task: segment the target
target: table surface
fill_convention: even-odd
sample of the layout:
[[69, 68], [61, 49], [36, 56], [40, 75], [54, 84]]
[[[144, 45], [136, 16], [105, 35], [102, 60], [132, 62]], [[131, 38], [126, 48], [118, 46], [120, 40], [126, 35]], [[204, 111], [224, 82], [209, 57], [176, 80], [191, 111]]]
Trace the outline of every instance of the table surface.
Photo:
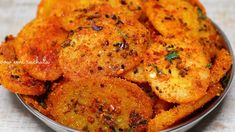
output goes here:
[[[3, 88], [0, 88], [0, 131], [9, 132], [48, 132], [53, 131], [41, 122], [24, 108], [17, 99], [14, 94], [9, 93], [8, 91]], [[28, 22], [35, 17], [37, 6], [40, 0], [0, 0], [0, 41], [3, 41], [7, 34], [17, 34], [24, 25]], [[196, 126], [190, 130], [195, 132], [199, 131], [210, 132], [219, 132], [221, 131], [226, 132], [235, 131], [235, 79], [232, 84], [231, 89], [228, 95], [220, 106], [213, 112]], [[209, 17], [223, 29], [225, 33], [228, 37], [232, 45], [234, 52], [235, 44], [235, 0], [202, 0], [202, 2], [205, 6], [207, 10]]]

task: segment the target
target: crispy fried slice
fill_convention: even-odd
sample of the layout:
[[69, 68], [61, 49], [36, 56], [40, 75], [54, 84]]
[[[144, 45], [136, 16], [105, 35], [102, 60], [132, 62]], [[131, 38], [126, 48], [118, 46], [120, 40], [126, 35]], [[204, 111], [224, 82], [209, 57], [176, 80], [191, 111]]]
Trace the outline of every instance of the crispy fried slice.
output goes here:
[[202, 98], [196, 102], [195, 103], [183, 104], [180, 105], [171, 109], [168, 111], [163, 112], [159, 114], [153, 119], [149, 122], [148, 127], [148, 131], [150, 132], [154, 132], [163, 130], [173, 125], [178, 121], [188, 116], [198, 109], [202, 108], [204, 105], [214, 98], [214, 97], [219, 96], [223, 89], [221, 85], [222, 84], [217, 83], [209, 88], [207, 94]]
[[163, 36], [168, 37], [174, 37], [180, 35], [191, 37], [198, 40], [204, 47], [204, 50], [208, 58], [213, 58], [216, 54], [217, 50], [222, 48], [223, 46], [224, 48], [224, 42], [223, 38], [218, 32], [211, 20], [207, 17], [205, 9], [201, 3], [197, 0], [161, 0], [157, 1], [153, 0], [149, 0], [149, 1], [145, 3], [146, 13], [153, 25]]
[[23, 95], [20, 97], [22, 97], [25, 103], [39, 111], [41, 113], [45, 115], [46, 116], [50, 116], [48, 109], [43, 107], [42, 104], [40, 104], [37, 100], [35, 96], [29, 96]]
[[37, 18], [35, 19], [24, 27], [23, 29], [19, 34], [16, 41], [17, 44], [15, 45], [17, 57], [24, 63], [24, 69], [32, 76], [37, 79], [42, 80], [56, 80], [60, 75], [61, 77], [62, 72], [59, 66], [58, 59], [58, 52], [59, 52], [61, 48], [61, 44], [65, 39], [67, 37], [67, 33], [62, 29], [56, 17], [48, 17], [44, 18]]
[[48, 16], [52, 14], [62, 15], [63, 14], [66, 12], [80, 9], [84, 9], [96, 4], [109, 4], [113, 7], [120, 8], [126, 8], [130, 11], [132, 12], [138, 17], [141, 15], [143, 6], [142, 0], [59, 0], [61, 1], [55, 0], [42, 0], [38, 8], [38, 16]]
[[227, 72], [228, 72], [231, 67], [232, 63], [232, 58], [230, 54], [227, 50], [223, 49], [221, 49], [217, 54], [217, 56], [213, 65], [211, 69], [211, 82], [214, 83], [219, 82], [221, 78], [223, 78]]
[[194, 38], [198, 38], [199, 42], [203, 45], [205, 53], [207, 54], [208, 58], [213, 59], [216, 55], [219, 50], [225, 46], [225, 42], [222, 35], [218, 32], [216, 27], [214, 25], [210, 19], [206, 18], [204, 15], [205, 19], [199, 19], [200, 21], [200, 26], [198, 30], [198, 35]]
[[62, 15], [67, 12], [75, 10], [83, 9], [87, 8], [92, 5], [97, 4], [103, 4], [107, 3], [107, 0], [58, 0], [42, 0], [40, 4], [39, 3], [38, 11], [37, 15], [40, 16], [48, 16], [56, 14], [57, 15]]
[[210, 81], [209, 74], [210, 76], [210, 70], [205, 66], [210, 63], [208, 59], [202, 49], [201, 45], [196, 41], [188, 39], [182, 40], [178, 38], [170, 39], [162, 38], [161, 40], [159, 37], [159, 41], [151, 45], [147, 52], [147, 55], [144, 62], [145, 63], [147, 79], [151, 86], [154, 92], [162, 99], [172, 103], [186, 103], [198, 100], [200, 98], [205, 95]]
[[[81, 11], [83, 15], [77, 16], [73, 14], [76, 19], [74, 22], [77, 29], [70, 33], [70, 37], [64, 42], [63, 47], [60, 53], [59, 62], [64, 72], [66, 78], [73, 78], [87, 76], [91, 74], [95, 74], [111, 76], [116, 76], [126, 72], [130, 70], [141, 63], [141, 58], [146, 50], [148, 43], [148, 39], [149, 37], [147, 29], [141, 24], [130, 16], [125, 16], [121, 14], [119, 9], [114, 9], [107, 5], [103, 5], [94, 7], [85, 12]], [[73, 29], [72, 23], [70, 24], [71, 28]]]
[[25, 72], [20, 64], [15, 63], [16, 61], [16, 57], [14, 49], [12, 45], [15, 41], [14, 38], [10, 38], [10, 40], [9, 40], [0, 46], [0, 62], [1, 60], [0, 69], [0, 76], [1, 84], [10, 91], [18, 94], [31, 95], [40, 95], [44, 93], [45, 93], [44, 83], [35, 79], [30, 76]]
[[141, 64], [130, 71], [124, 74], [123, 77], [128, 80], [131, 81], [141, 83], [146, 83], [147, 81], [145, 73], [145, 68], [142, 60]]
[[73, 82], [66, 82], [57, 88], [49, 95], [48, 102], [51, 113], [55, 120], [63, 124], [76, 129], [79, 130], [100, 131], [115, 130], [121, 129], [127, 131], [129, 127], [139, 130], [143, 130], [152, 115], [152, 106], [151, 99], [136, 85], [124, 80], [116, 78], [96, 77], [91, 77], [88, 79], [84, 78]]
[[197, 30], [199, 29], [199, 23], [198, 18], [199, 18], [197, 10], [199, 8], [193, 5], [187, 1], [183, 0], [148, 0], [148, 2], [145, 2], [145, 7], [146, 13], [149, 19], [152, 23], [153, 25], [162, 35], [167, 36], [179, 35], [183, 33], [184, 34], [188, 33], [186, 34], [192, 35], [197, 34]]

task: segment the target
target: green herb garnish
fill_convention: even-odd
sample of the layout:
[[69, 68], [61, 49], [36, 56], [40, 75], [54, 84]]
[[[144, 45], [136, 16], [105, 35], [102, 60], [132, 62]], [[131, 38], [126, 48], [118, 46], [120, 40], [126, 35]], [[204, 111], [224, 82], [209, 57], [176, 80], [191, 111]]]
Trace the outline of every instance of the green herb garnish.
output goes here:
[[163, 72], [158, 68], [159, 67], [154, 64], [150, 64], [149, 66], [151, 66], [155, 68], [155, 69], [158, 74], [163, 74]]
[[170, 52], [170, 53], [166, 55], [166, 60], [170, 61], [171, 63], [171, 61], [176, 59], [179, 58], [179, 55], [177, 51], [174, 51]]
[[212, 67], [212, 63], [210, 63], [205, 66], [210, 69]]
[[224, 89], [228, 84], [230, 79], [230, 73], [232, 69], [232, 65], [233, 66], [232, 64], [230, 69], [226, 74], [220, 81]]
[[129, 38], [128, 37], [127, 34], [125, 34], [122, 30], [118, 29], [117, 30], [120, 35], [121, 36], [125, 39]]
[[208, 18], [207, 17], [199, 7], [198, 9], [197, 12], [198, 10], [198, 15], [200, 19], [204, 20]]

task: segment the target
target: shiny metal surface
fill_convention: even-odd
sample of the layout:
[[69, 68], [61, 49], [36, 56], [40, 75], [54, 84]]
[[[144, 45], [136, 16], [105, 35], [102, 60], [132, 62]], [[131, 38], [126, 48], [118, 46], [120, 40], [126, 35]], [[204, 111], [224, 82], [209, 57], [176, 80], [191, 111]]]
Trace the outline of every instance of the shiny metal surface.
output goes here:
[[[221, 96], [217, 98], [208, 104], [207, 107], [189, 119], [173, 127], [163, 131], [164, 132], [184, 132], [188, 130], [194, 126], [200, 121], [204, 118], [210, 113], [220, 104], [227, 94], [230, 88], [231, 84], [233, 80], [235, 70], [233, 66], [231, 71], [230, 72], [230, 79], [224, 91], [221, 95]], [[25, 103], [20, 96], [21, 95], [16, 95], [22, 104], [34, 115], [47, 125], [54, 130], [58, 132], [77, 132], [76, 130], [69, 128], [56, 122], [52, 120], [40, 113], [36, 110]], [[235, 60], [231, 45], [229, 41], [226, 36], [220, 28], [214, 23], [215, 26], [223, 37], [226, 43], [226, 46], [233, 58], [233, 63], [234, 65]]]

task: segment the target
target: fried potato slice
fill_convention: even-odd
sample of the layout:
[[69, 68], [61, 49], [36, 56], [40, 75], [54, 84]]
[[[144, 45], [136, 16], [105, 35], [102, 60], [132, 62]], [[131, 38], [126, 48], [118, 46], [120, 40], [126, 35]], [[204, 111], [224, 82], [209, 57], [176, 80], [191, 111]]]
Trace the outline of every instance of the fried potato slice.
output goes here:
[[142, 60], [141, 64], [130, 71], [124, 74], [123, 77], [124, 78], [130, 81], [140, 83], [146, 83], [147, 81], [145, 73], [145, 68]]
[[11, 37], [10, 36], [7, 41], [0, 46], [0, 63], [1, 61], [0, 68], [0, 77], [1, 83], [5, 88], [14, 93], [28, 95], [40, 95], [44, 93], [45, 93], [44, 83], [33, 78], [26, 73], [23, 69], [21, 65], [16, 63], [17, 62], [15, 53], [13, 45], [15, 43], [15, 39]]
[[48, 102], [48, 106], [53, 117], [57, 121], [63, 124], [78, 130], [91, 131], [112, 131], [125, 130], [123, 131], [132, 130], [143, 130], [146, 126], [148, 121], [152, 115], [152, 103], [150, 98], [136, 85], [124, 80], [116, 78], [104, 77], [97, 77], [93, 76], [93, 77], [79, 79], [78, 81], [65, 82], [57, 88], [49, 95]]
[[220, 49], [224, 46], [223, 37], [219, 34], [212, 21], [207, 17], [205, 9], [201, 3], [197, 0], [161, 0], [157, 1], [153, 0], [149, 0], [149, 1], [145, 3], [146, 13], [146, 14], [153, 25], [164, 37], [175, 37], [183, 35], [183, 36], [190, 37], [196, 39], [204, 46], [204, 50], [208, 58], [213, 58], [216, 54], [218, 49]]
[[166, 36], [171, 36], [183, 34], [193, 35], [197, 35], [197, 31], [199, 28], [199, 23], [198, 18], [199, 18], [197, 10], [199, 8], [194, 6], [188, 1], [184, 0], [148, 0], [145, 4], [145, 8], [146, 14], [153, 25], [163, 36], [168, 37]]
[[57, 15], [63, 15], [64, 13], [72, 11], [81, 9], [85, 9], [91, 6], [91, 5], [100, 4], [104, 4], [108, 2], [105, 0], [72, 0], [41, 0], [40, 4], [39, 4], [37, 16], [48, 16], [56, 14]]
[[164, 38], [159, 38], [159, 40], [155, 43], [151, 45], [147, 52], [144, 63], [145, 63], [147, 79], [151, 86], [153, 91], [162, 99], [169, 102], [174, 103], [186, 103], [198, 100], [205, 95], [210, 82], [210, 70], [206, 67], [209, 62], [209, 60], [204, 53], [200, 44], [196, 40], [188, 39], [173, 38], [169, 39], [162, 37]]
[[226, 45], [223, 37], [219, 32], [210, 19], [205, 15], [204, 14], [204, 19], [199, 19], [200, 25], [199, 29], [198, 30], [198, 35], [194, 38], [198, 38], [199, 41], [201, 45], [203, 45], [205, 53], [207, 54], [208, 58], [212, 59], [211, 60], [215, 57], [217, 53], [220, 49], [225, 47], [225, 45]]
[[54, 17], [47, 17], [45, 18], [37, 18], [35, 19], [24, 27], [23, 29], [19, 34], [16, 41], [17, 41], [15, 45], [17, 57], [24, 63], [24, 69], [32, 76], [37, 79], [42, 80], [48, 80], [52, 81], [57, 79], [62, 75], [62, 71], [60, 67], [59, 68], [58, 58], [58, 54], [61, 48], [61, 44], [65, 39], [67, 36], [67, 32], [64, 31], [61, 27], [60, 23], [58, 22], [58, 18]]
[[88, 0], [59, 0], [61, 1], [55, 0], [41, 0], [41, 3], [39, 4], [38, 11], [38, 16], [48, 16], [54, 14], [61, 15], [66, 12], [81, 9], [85, 9], [93, 5], [102, 4], [108, 4], [112, 6], [112, 7], [121, 8], [125, 8], [132, 12], [138, 17], [140, 16], [142, 12], [143, 6], [142, 0]]
[[217, 54], [217, 56], [213, 65], [211, 68], [211, 83], [215, 83], [220, 81], [220, 79], [224, 77], [231, 67], [232, 63], [232, 58], [230, 54], [227, 50], [223, 49], [221, 49]]
[[207, 103], [215, 97], [220, 95], [223, 90], [223, 89], [220, 83], [217, 83], [217, 84], [210, 86], [206, 95], [202, 98], [194, 103], [185, 104], [181, 104], [178, 106], [173, 108], [168, 111], [165, 111], [159, 114], [153, 119], [149, 122], [148, 127], [148, 131], [150, 132], [154, 132], [163, 130], [168, 128], [178, 121], [188, 116], [194, 112], [195, 111], [201, 108]]
[[[96, 74], [108, 76], [117, 76], [122, 74], [130, 70], [140, 64], [143, 55], [147, 49], [149, 37], [149, 33], [147, 29], [141, 24], [130, 16], [124, 16], [119, 9], [112, 8], [108, 5], [97, 6], [89, 9], [85, 13], [83, 9], [82, 14], [77, 16], [73, 14], [76, 19], [74, 22], [76, 26], [76, 30], [70, 33], [70, 37], [66, 40], [62, 46], [63, 48], [60, 53], [59, 60], [60, 65], [64, 71], [65, 77], [72, 78], [88, 76], [92, 74]], [[69, 28], [73, 29], [74, 27], [71, 23]]]

